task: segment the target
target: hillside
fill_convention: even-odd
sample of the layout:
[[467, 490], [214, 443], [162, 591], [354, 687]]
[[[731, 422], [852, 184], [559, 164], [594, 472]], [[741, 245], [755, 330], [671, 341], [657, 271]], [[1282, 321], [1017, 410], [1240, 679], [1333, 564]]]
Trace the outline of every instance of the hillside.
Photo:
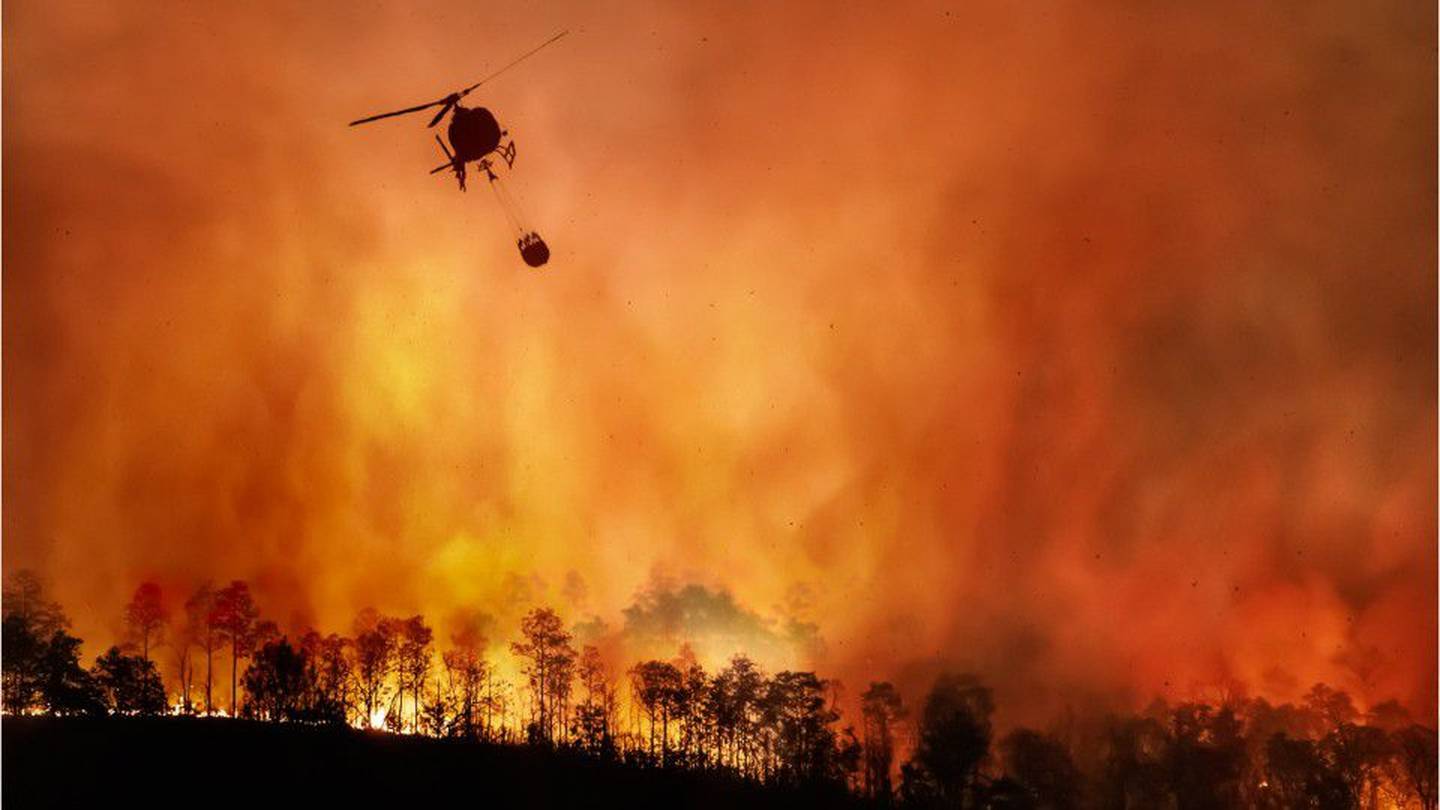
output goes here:
[[798, 806], [854, 806], [853, 800], [756, 786], [722, 776], [662, 771], [594, 761], [557, 752], [299, 725], [182, 718], [63, 718], [6, 716], [0, 723], [0, 764], [3, 768], [4, 807], [98, 807], [120, 802], [150, 807], [292, 806], [303, 801], [325, 807], [407, 807], [456, 802], [471, 806], [546, 808], [596, 807], [618, 802], [628, 808], [790, 808]]

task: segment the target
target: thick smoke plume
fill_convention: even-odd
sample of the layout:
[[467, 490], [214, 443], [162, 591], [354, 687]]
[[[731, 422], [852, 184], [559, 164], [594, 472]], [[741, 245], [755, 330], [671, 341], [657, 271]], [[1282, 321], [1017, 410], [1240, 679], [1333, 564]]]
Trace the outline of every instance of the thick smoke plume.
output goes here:
[[[113, 5], [7, 2], [4, 11], [4, 569], [40, 569], [93, 646], [117, 635], [121, 604], [143, 578], [178, 594], [203, 579], [245, 578], [277, 621], [345, 630], [358, 608], [427, 613], [447, 638], [484, 615], [484, 635], [500, 648], [525, 608], [545, 602], [596, 631], [721, 648], [751, 633], [772, 666], [812, 665], [860, 690], [870, 677], [915, 687], [940, 668], [972, 668], [998, 687], [1000, 709], [1023, 721], [1074, 705], [1125, 705], [1157, 693], [1177, 698], [1233, 682], [1290, 700], [1317, 679], [1433, 714], [1436, 652], [1436, 323], [1434, 3], [921, 3], [853, 8], [831, 3], [519, 4], [508, 10], [470, 3]], [[524, 269], [484, 183], [463, 194], [423, 172], [440, 161], [419, 117], [347, 130], [349, 119], [441, 96], [565, 26], [573, 35], [480, 94], [520, 144], [515, 183], [556, 257], [542, 274]]]

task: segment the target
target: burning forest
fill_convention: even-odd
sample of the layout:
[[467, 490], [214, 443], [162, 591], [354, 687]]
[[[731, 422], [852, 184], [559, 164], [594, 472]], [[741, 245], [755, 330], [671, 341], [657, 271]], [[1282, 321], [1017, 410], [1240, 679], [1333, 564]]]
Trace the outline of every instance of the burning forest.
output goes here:
[[[743, 653], [709, 672], [687, 644], [672, 658], [615, 663], [593, 643], [576, 646], [576, 631], [549, 607], [526, 612], [512, 641], [499, 647], [472, 630], [439, 642], [424, 616], [388, 617], [366, 608], [356, 616], [349, 636], [302, 627], [286, 632], [261, 613], [244, 581], [197, 588], [174, 614], [155, 583], [141, 584], [123, 612], [129, 636], [84, 668], [62, 607], [48, 600], [35, 575], [22, 571], [5, 589], [3, 701], [10, 714], [124, 718], [169, 715], [340, 727], [568, 752], [614, 767], [704, 773], [798, 791], [811, 801], [909, 807], [1066, 808], [1097, 807], [1436, 808], [1437, 735], [1393, 699], [1362, 710], [1346, 692], [1315, 683], [1298, 703], [1274, 704], [1240, 690], [1174, 705], [1158, 699], [1139, 713], [1060, 718], [1045, 730], [995, 727], [995, 693], [972, 674], [941, 673], [925, 693], [908, 699], [889, 681], [871, 681], [859, 695], [853, 715], [840, 711], [841, 683], [809, 671], [769, 672]], [[152, 653], [168, 647], [174, 670], [169, 685]]]
[[477, 749], [550, 783], [592, 767], [634, 786], [728, 784], [743, 792], [825, 786], [827, 800], [960, 807], [1431, 807], [1437, 712], [1436, 6], [1430, 2], [1178, 5], [919, 0], [883, 8], [813, 2], [486, 3], [116, 4], [6, 0], [3, 11], [3, 417], [4, 731], [77, 747], [155, 730], [155, 746], [212, 734], [238, 741], [334, 739], [416, 765]]

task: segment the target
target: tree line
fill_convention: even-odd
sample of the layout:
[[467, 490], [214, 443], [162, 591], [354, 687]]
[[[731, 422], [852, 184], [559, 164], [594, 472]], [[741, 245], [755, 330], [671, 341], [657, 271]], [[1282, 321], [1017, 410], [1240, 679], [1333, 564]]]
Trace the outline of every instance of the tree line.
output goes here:
[[[1298, 703], [1275, 704], [1236, 693], [1210, 703], [1153, 704], [1139, 714], [1060, 720], [1045, 730], [1020, 728], [996, 735], [993, 692], [972, 675], [942, 674], [913, 708], [889, 682], [871, 682], [859, 696], [859, 724], [842, 724], [839, 683], [802, 670], [768, 673], [743, 654], [709, 673], [685, 647], [675, 659], [639, 661], [624, 672], [612, 672], [597, 646], [579, 646], [558, 613], [542, 606], [525, 615], [509, 650], [520, 664], [521, 683], [506, 682], [487, 658], [488, 640], [472, 630], [456, 633], [442, 651], [423, 616], [389, 617], [368, 609], [356, 616], [348, 636], [309, 630], [288, 634], [262, 617], [245, 582], [200, 586], [174, 611], [154, 582], [139, 586], [123, 612], [128, 637], [85, 667], [65, 613], [30, 573], [19, 572], [4, 587], [0, 699], [6, 712], [64, 715], [220, 715], [272, 722], [345, 725], [462, 740], [561, 748], [606, 761], [641, 767], [723, 772], [755, 782], [847, 793], [880, 806], [924, 808], [1176, 808], [1436, 809], [1436, 733], [1392, 700], [1360, 713], [1346, 693], [1318, 684]], [[166, 648], [170, 688], [153, 655]]]

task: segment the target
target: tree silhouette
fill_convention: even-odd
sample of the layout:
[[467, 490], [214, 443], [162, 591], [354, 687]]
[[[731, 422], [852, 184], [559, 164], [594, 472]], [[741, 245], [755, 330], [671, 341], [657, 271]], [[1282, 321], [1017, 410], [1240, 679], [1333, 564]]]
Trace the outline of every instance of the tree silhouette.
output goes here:
[[547, 680], [549, 712], [549, 739], [566, 743], [570, 720], [569, 713], [578, 656], [575, 650], [567, 645], [563, 654], [555, 659]]
[[682, 761], [689, 767], [701, 767], [705, 761], [704, 743], [709, 734], [711, 723], [706, 710], [706, 697], [710, 680], [687, 644], [682, 649], [680, 658], [676, 663], [682, 679], [676, 696], [676, 713], [681, 725], [680, 745]]
[[0, 596], [4, 616], [18, 618], [36, 638], [49, 639], [55, 632], [69, 629], [69, 621], [60, 605], [47, 597], [43, 582], [37, 574], [27, 569], [23, 569], [16, 572], [6, 581]]
[[568, 699], [576, 654], [570, 644], [571, 636], [564, 628], [560, 617], [550, 608], [537, 608], [527, 613], [521, 623], [522, 640], [511, 644], [512, 653], [523, 660], [522, 670], [527, 677], [536, 712], [531, 739], [548, 743], [554, 740], [557, 720], [563, 701]]
[[425, 624], [422, 616], [417, 615], [404, 620], [398, 628], [395, 652], [399, 705], [399, 714], [402, 730], [404, 721], [406, 685], [410, 685], [413, 699], [415, 720], [411, 728], [418, 724], [420, 713], [420, 691], [430, 668], [430, 656], [433, 630]]
[[971, 801], [980, 767], [987, 757], [991, 736], [991, 718], [994, 708], [991, 692], [970, 675], [945, 674], [939, 677], [925, 699], [919, 721], [918, 740], [914, 754], [904, 773], [906, 795], [923, 803], [938, 802], [957, 807]]
[[306, 696], [314, 693], [310, 680], [312, 672], [305, 652], [292, 646], [284, 637], [262, 643], [255, 651], [244, 677], [245, 689], [247, 696], [246, 715], [264, 720], [289, 721], [308, 719], [305, 704]]
[[651, 659], [636, 665], [631, 671], [632, 692], [645, 712], [649, 729], [649, 754], [652, 759], [656, 756], [655, 748], [657, 720], [659, 724], [660, 751], [658, 761], [662, 768], [669, 764], [669, 722], [675, 711], [678, 697], [682, 686], [682, 674], [673, 663]]
[[1274, 734], [1265, 745], [1265, 776], [1260, 803], [1261, 807], [1288, 808], [1344, 808], [1349, 807], [1346, 787], [1338, 776], [1333, 772], [1313, 741], [1305, 739], [1292, 739], [1283, 732]]
[[866, 797], [889, 801], [893, 793], [891, 774], [894, 760], [894, 724], [905, 716], [905, 711], [899, 691], [890, 682], [872, 682], [861, 697], [862, 728], [864, 756], [862, 790]]
[[111, 708], [119, 714], [155, 715], [164, 713], [166, 706], [166, 697], [162, 680], [153, 663], [143, 656], [125, 654], [117, 647], [113, 646], [97, 660], [93, 672], [95, 681], [103, 691]]
[[1018, 729], [1006, 737], [1000, 744], [1006, 776], [1010, 778], [1031, 807], [1047, 810], [1073, 810], [1079, 804], [1080, 775], [1065, 747], [1053, 738], [1029, 729]]
[[719, 758], [739, 773], [749, 773], [755, 764], [756, 742], [756, 730], [760, 721], [760, 698], [764, 685], [764, 676], [752, 660], [743, 655], [735, 655], [728, 666], [721, 670], [711, 682], [708, 702], [713, 724], [719, 741]]
[[836, 734], [831, 727], [840, 715], [826, 702], [825, 693], [827, 683], [811, 672], [782, 671], [769, 681], [761, 699], [766, 718], [773, 731], [773, 756], [772, 773], [780, 782], [798, 785], [812, 785], [843, 780], [844, 776], [838, 755]]
[[187, 715], [192, 712], [193, 669], [192, 652], [197, 645], [197, 627], [191, 622], [188, 609], [184, 618], [169, 631], [169, 647], [175, 669], [178, 689], [180, 710]]
[[585, 701], [576, 708], [574, 736], [581, 748], [605, 760], [614, 758], [614, 744], [612, 736], [612, 726], [615, 707], [615, 692], [609, 680], [608, 672], [598, 648], [587, 644], [582, 650], [579, 658], [578, 673], [580, 684], [585, 691]]
[[512, 703], [513, 693], [512, 686], [509, 682], [496, 677], [493, 666], [485, 669], [485, 684], [482, 702], [484, 714], [483, 736], [487, 740], [494, 742], [504, 742], [509, 740], [508, 719]]
[[213, 713], [213, 660], [215, 652], [223, 642], [223, 634], [217, 622], [218, 616], [216, 609], [217, 594], [212, 585], [207, 582], [201, 584], [186, 602], [186, 631], [188, 636], [195, 639], [198, 646], [204, 651], [206, 664], [205, 685], [205, 712], [207, 716]]
[[1380, 729], [1343, 722], [1333, 729], [1322, 738], [1319, 744], [1320, 754], [1343, 786], [1349, 807], [1360, 807], [1375, 787], [1381, 770], [1389, 752], [1387, 735]]
[[1205, 704], [1187, 703], [1177, 707], [1172, 714], [1172, 734], [1168, 756], [1169, 780], [1175, 792], [1178, 810], [1207, 810], [1234, 807], [1240, 803], [1240, 781], [1245, 765], [1245, 747], [1239, 720], [1228, 706], [1217, 710]]
[[[520, 639], [510, 645], [528, 678], [529, 712], [511, 710], [510, 689], [484, 658], [485, 641], [473, 626], [458, 633], [433, 667], [433, 633], [421, 615], [395, 620], [366, 609], [354, 620], [354, 640], [309, 629], [292, 642], [271, 622], [258, 620], [248, 589], [238, 580], [218, 594], [202, 585], [187, 603], [184, 622], [168, 633], [171, 647], [201, 646], [210, 658], [219, 643], [231, 647], [233, 709], [259, 722], [376, 725], [438, 737], [513, 743], [523, 738], [562, 750], [524, 756], [580, 757], [665, 768], [664, 784], [678, 784], [702, 772], [712, 786], [744, 781], [774, 786], [800, 803], [888, 806], [895, 800], [891, 777], [905, 705], [893, 684], [873, 681], [859, 697], [861, 738], [851, 726], [839, 730], [840, 686], [810, 671], [783, 671], [770, 676], [741, 654], [711, 677], [687, 644], [675, 659], [640, 661], [629, 669], [632, 720], [628, 730], [616, 724], [617, 692], [600, 649], [590, 644], [577, 655], [559, 615], [542, 607], [523, 617]], [[1070, 810], [1109, 808], [1354, 810], [1387, 807], [1436, 810], [1436, 730], [1413, 723], [1406, 707], [1392, 701], [1372, 703], [1362, 715], [1347, 694], [1319, 683], [1298, 704], [1273, 704], [1228, 688], [1219, 704], [1154, 702], [1141, 713], [1106, 718], [1066, 716], [1053, 735], [1022, 728], [1005, 735], [991, 758], [992, 694], [972, 676], [942, 675], [923, 700], [910, 757], [900, 770], [899, 799], [910, 808]], [[10, 713], [145, 715], [166, 711], [164, 684], [148, 653], [164, 623], [157, 590], [141, 585], [126, 612], [133, 646], [111, 646], [88, 671], [79, 664], [80, 642], [32, 574], [7, 580], [3, 612], [3, 702]], [[189, 704], [187, 667], [181, 658], [180, 703]], [[245, 660], [242, 703], [233, 667]]]
[[1166, 763], [1170, 742], [1167, 726], [1152, 716], [1113, 719], [1106, 731], [1103, 742], [1105, 752], [1097, 792], [1105, 807], [1143, 807], [1160, 806], [1168, 801], [1169, 792]]
[[0, 649], [4, 649], [0, 661], [0, 695], [8, 712], [25, 713], [42, 706], [42, 664], [46, 651], [47, 640], [38, 635], [35, 628], [23, 616], [7, 613], [3, 619], [3, 628], [0, 632]]
[[1365, 725], [1379, 728], [1387, 732], [1395, 732], [1410, 726], [1413, 722], [1410, 712], [1396, 700], [1390, 699], [1372, 705], [1366, 714], [1364, 719]]
[[277, 624], [272, 620], [256, 620], [249, 635], [250, 647], [252, 651], [257, 648], [273, 641], [280, 640], [284, 635], [280, 630]]
[[406, 626], [405, 620], [397, 617], [380, 617], [378, 626], [378, 630], [388, 641], [389, 660], [387, 664], [388, 672], [394, 675], [394, 691], [386, 705], [383, 721], [384, 728], [393, 732], [402, 732], [404, 728], [403, 706], [404, 700], [404, 687], [406, 675], [402, 648]]
[[45, 702], [43, 695], [44, 668], [50, 640], [55, 633], [67, 630], [69, 622], [60, 606], [46, 597], [42, 581], [32, 571], [20, 570], [6, 580], [0, 600], [0, 611], [3, 615], [3, 632], [0, 642], [4, 654], [0, 658], [0, 698], [8, 711], [22, 713], [41, 707]]
[[1392, 733], [1397, 783], [1403, 786], [1416, 798], [1422, 810], [1435, 810], [1437, 803], [1437, 734], [1435, 729], [1413, 724]]
[[345, 724], [352, 707], [351, 685], [352, 665], [349, 653], [352, 642], [336, 634], [323, 635], [314, 630], [309, 630], [301, 636], [300, 648], [304, 654], [307, 668], [306, 686], [309, 691], [303, 702], [307, 709], [306, 718], [321, 723]]
[[53, 634], [68, 628], [68, 621], [59, 605], [46, 599], [42, 582], [32, 571], [21, 570], [6, 579], [0, 601], [0, 613], [3, 617], [3, 629], [0, 633], [0, 648], [4, 649], [0, 661], [0, 696], [7, 711], [21, 714], [42, 707], [43, 666], [49, 641]]
[[857, 785], [857, 777], [862, 765], [863, 745], [857, 736], [853, 726], [847, 725], [837, 738], [833, 765], [828, 776], [833, 782], [835, 787], [853, 791]]
[[216, 594], [212, 611], [211, 624], [220, 631], [225, 642], [229, 643], [231, 658], [231, 716], [238, 716], [238, 667], [241, 659], [249, 656], [255, 640], [254, 633], [258, 612], [246, 583], [235, 579], [225, 588]]
[[40, 692], [46, 711], [58, 715], [103, 714], [106, 708], [105, 695], [92, 675], [81, 667], [79, 652], [82, 641], [62, 630], [56, 630], [45, 645], [40, 661]]
[[463, 633], [458, 638], [457, 645], [442, 655], [442, 663], [449, 686], [450, 699], [453, 704], [456, 717], [456, 734], [464, 739], [477, 739], [484, 726], [483, 719], [484, 688], [488, 666], [480, 650], [480, 639]]
[[1043, 807], [1035, 797], [1032, 791], [1020, 783], [1012, 776], [1008, 774], [988, 781], [979, 792], [976, 806], [983, 807], [987, 810], [1039, 810]]
[[92, 676], [80, 665], [79, 652], [82, 641], [68, 633], [69, 621], [59, 604], [47, 599], [41, 579], [31, 572], [23, 570], [15, 573], [5, 584], [0, 604], [3, 629], [0, 633], [0, 694], [8, 710], [20, 713], [42, 710], [57, 714], [99, 714], [105, 710], [104, 695]]
[[1321, 683], [1317, 683], [1309, 691], [1303, 701], [1304, 708], [1311, 713], [1311, 725], [1308, 736], [1316, 737], [1322, 736], [1329, 730], [1354, 721], [1359, 714], [1348, 694]]
[[160, 586], [153, 582], [145, 582], [138, 587], [125, 609], [125, 620], [131, 635], [139, 644], [142, 658], [150, 662], [150, 648], [153, 643], [161, 643], [169, 618], [169, 612], [164, 600]]
[[354, 661], [352, 669], [355, 679], [360, 704], [364, 712], [363, 723], [373, 729], [376, 725], [376, 716], [384, 702], [385, 683], [392, 665], [393, 652], [397, 644], [394, 634], [394, 624], [382, 617], [372, 609], [367, 608], [358, 615], [354, 623], [355, 638], [353, 644]]
[[452, 734], [455, 726], [455, 708], [451, 697], [443, 687], [437, 674], [433, 681], [428, 677], [422, 679], [416, 693], [417, 702], [419, 706], [416, 729], [420, 733], [433, 737], [444, 737]]

